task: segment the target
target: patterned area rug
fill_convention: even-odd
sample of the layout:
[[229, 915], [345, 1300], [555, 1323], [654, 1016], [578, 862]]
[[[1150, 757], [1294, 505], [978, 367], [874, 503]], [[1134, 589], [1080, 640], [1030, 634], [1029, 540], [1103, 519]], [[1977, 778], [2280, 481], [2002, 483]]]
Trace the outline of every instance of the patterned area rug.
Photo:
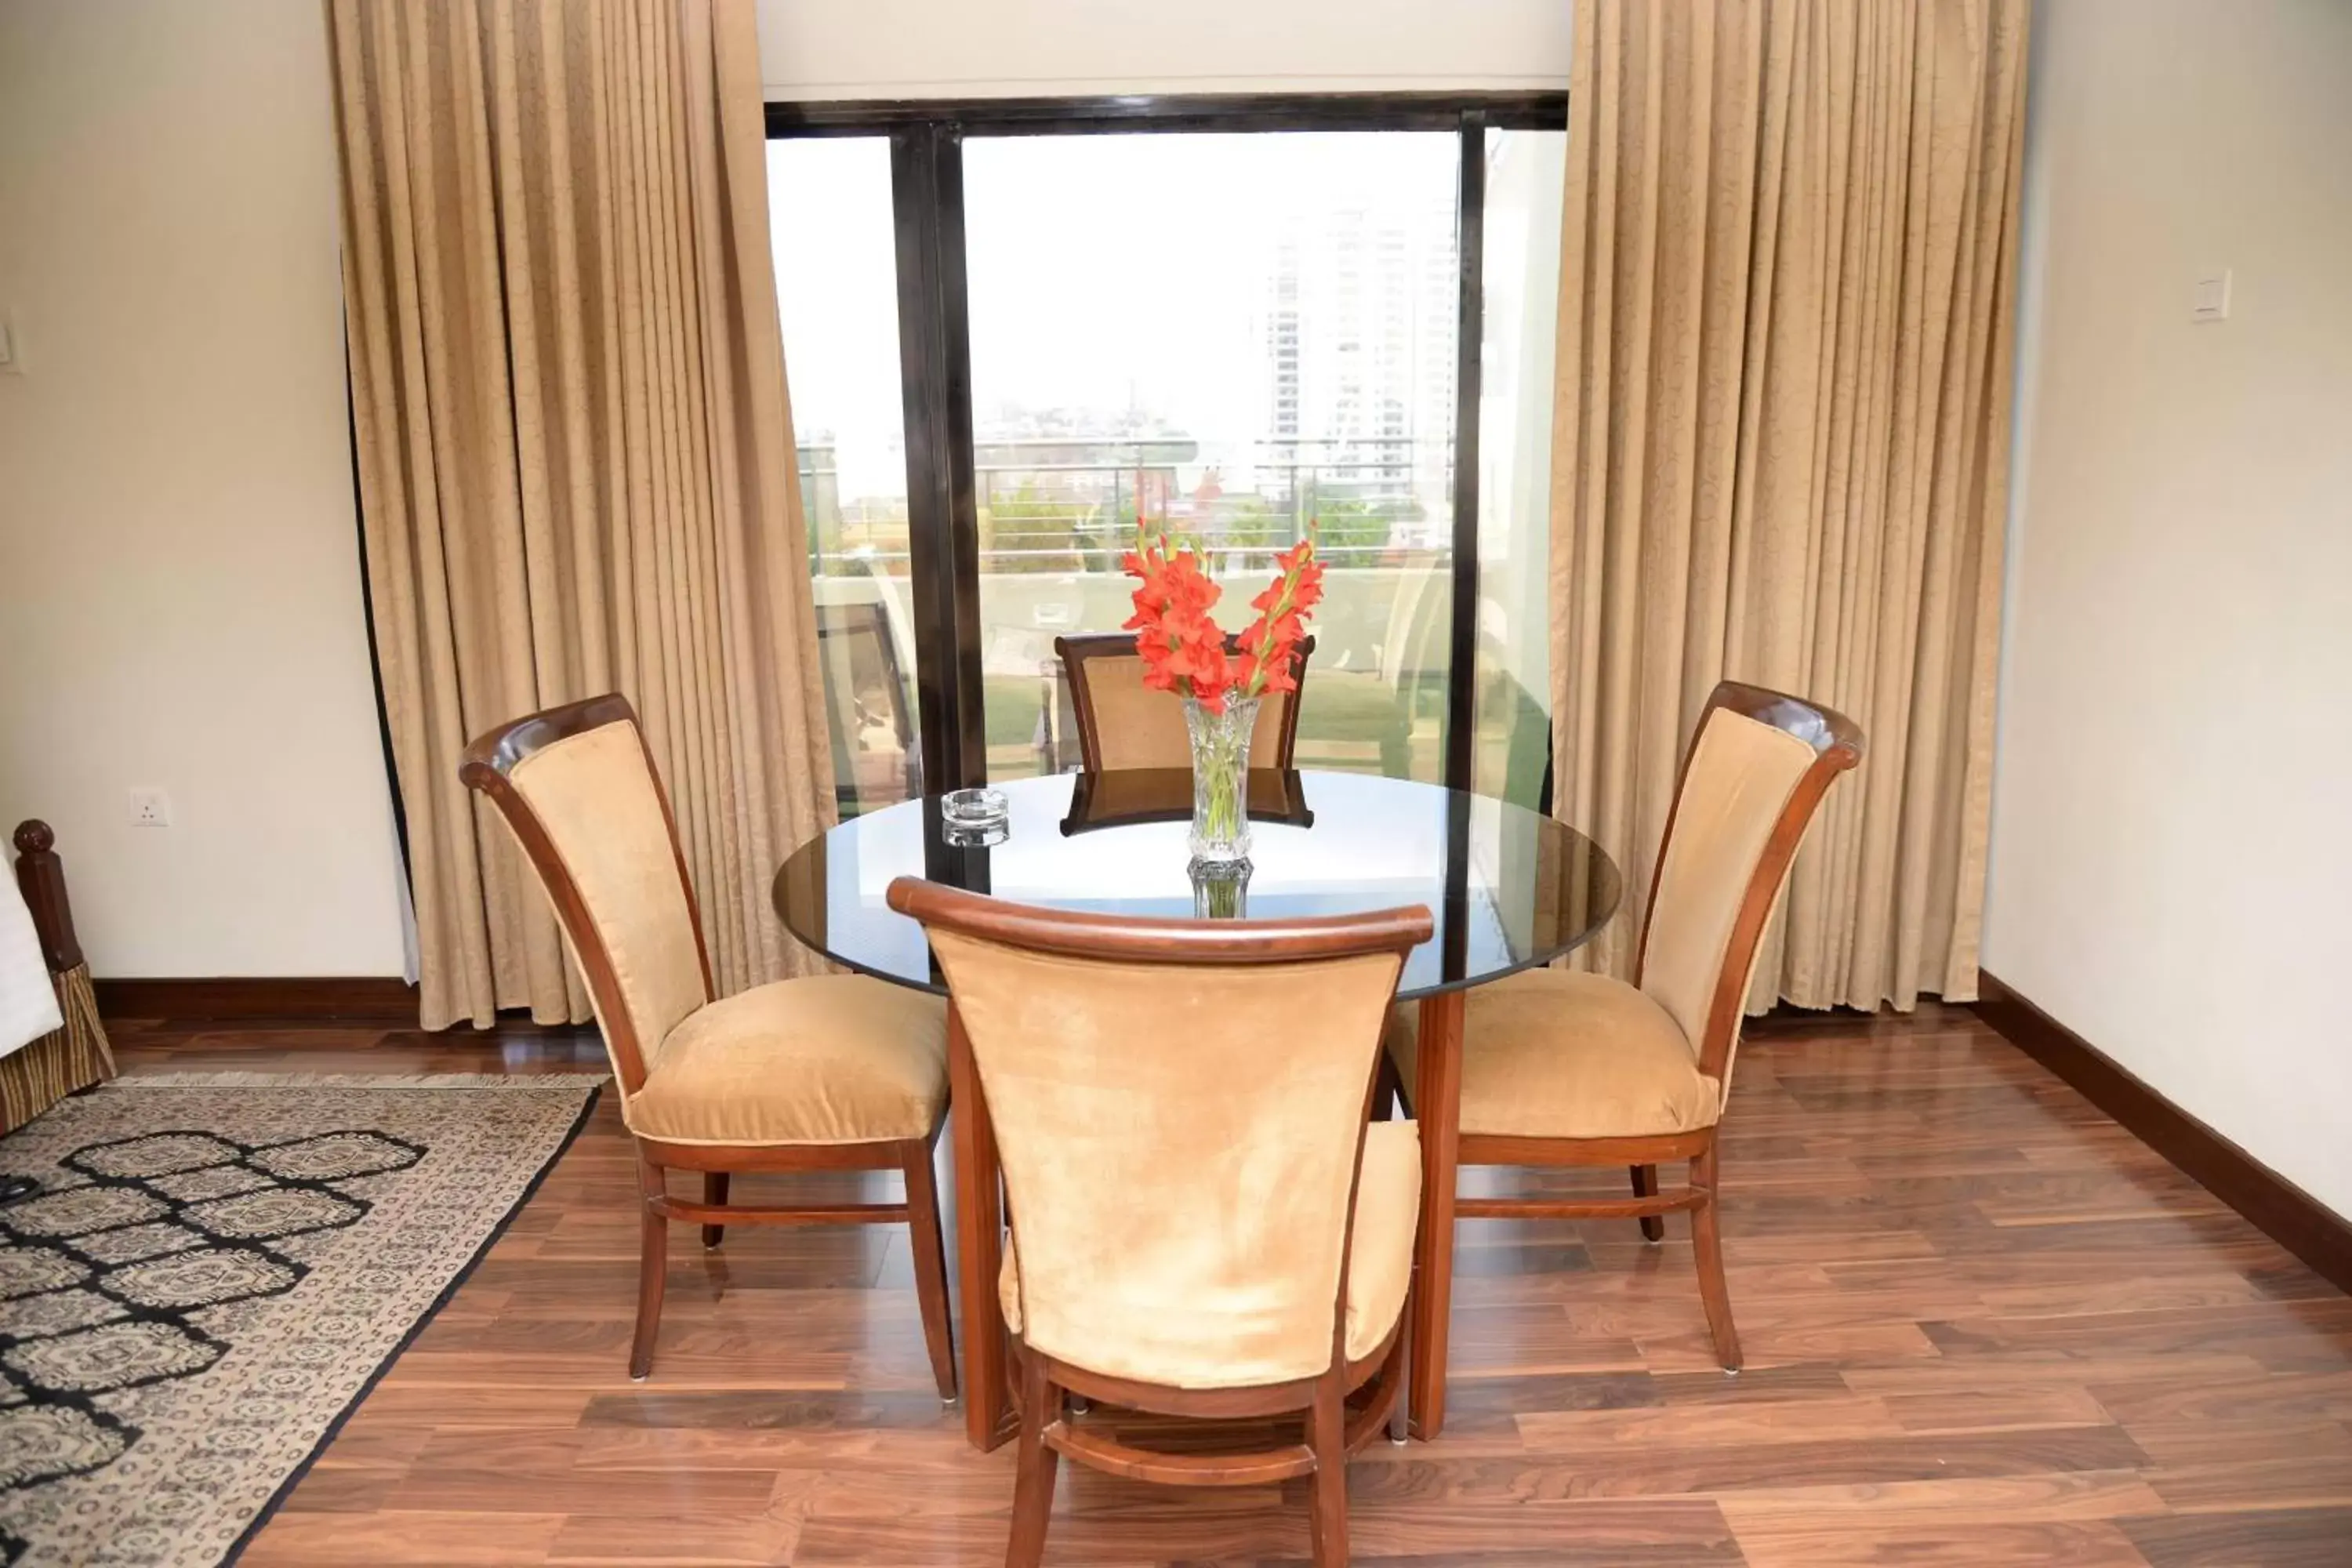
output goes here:
[[275, 1074], [187, 1074], [127, 1078], [65, 1102], [0, 1142], [0, 1173], [37, 1175], [43, 1194], [0, 1207], [0, 1564], [132, 1564], [205, 1568], [232, 1559], [352, 1408], [496, 1237], [583, 1122], [602, 1080], [594, 1076], [382, 1078]]

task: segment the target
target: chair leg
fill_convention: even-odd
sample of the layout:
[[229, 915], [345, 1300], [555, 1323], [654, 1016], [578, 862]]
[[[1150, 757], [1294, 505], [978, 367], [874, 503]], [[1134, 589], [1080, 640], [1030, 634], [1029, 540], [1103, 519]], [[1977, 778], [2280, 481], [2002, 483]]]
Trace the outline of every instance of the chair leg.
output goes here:
[[1022, 1357], [1021, 1419], [1016, 1440], [1016, 1476], [1011, 1531], [1005, 1559], [1006, 1568], [1039, 1568], [1051, 1513], [1059, 1455], [1043, 1440], [1044, 1428], [1058, 1415], [1059, 1394], [1047, 1378], [1044, 1356], [1030, 1353]]
[[950, 1319], [943, 1237], [932, 1162], [932, 1145], [926, 1140], [908, 1140], [901, 1148], [918, 1299], [927, 1346], [938, 1391], [943, 1401], [954, 1401], [957, 1392], [955, 1356]]
[[1691, 1182], [1700, 1196], [1691, 1215], [1694, 1247], [1704, 1309], [1719, 1363], [1727, 1373], [1737, 1373], [1743, 1363], [1728, 1297], [1721, 1245], [1717, 1202], [1717, 1154], [1711, 1141], [1706, 1149], [1691, 1161]]
[[641, 1382], [649, 1375], [665, 1293], [667, 1267], [667, 1220], [655, 1205], [667, 1196], [666, 1180], [662, 1169], [641, 1158], [641, 1251], [638, 1306], [629, 1367], [631, 1379]]
[[1411, 1366], [1409, 1325], [1412, 1321], [1412, 1300], [1409, 1287], [1407, 1300], [1401, 1313], [1399, 1329], [1391, 1355], [1391, 1365], [1383, 1375], [1393, 1381], [1396, 1390], [1387, 1423], [1387, 1437], [1391, 1446], [1403, 1447], [1409, 1439], [1410, 1402], [1409, 1397]]
[[[1655, 1164], [1637, 1164], [1631, 1167], [1633, 1194], [1637, 1197], [1655, 1196], [1659, 1191], [1657, 1170]], [[1656, 1243], [1662, 1241], [1664, 1235], [1663, 1215], [1643, 1215], [1640, 1220], [1642, 1233], [1646, 1242]]]
[[1316, 1568], [1347, 1568], [1349, 1559], [1347, 1509], [1344, 1378], [1337, 1371], [1321, 1378], [1308, 1418], [1308, 1441], [1317, 1464], [1312, 1475], [1310, 1527], [1311, 1560]]
[[[707, 1172], [704, 1176], [704, 1203], [713, 1206], [724, 1206], [729, 1201], [730, 1173], [725, 1172]], [[723, 1237], [724, 1225], [707, 1224], [701, 1226], [701, 1243], [706, 1249], [718, 1248]]]

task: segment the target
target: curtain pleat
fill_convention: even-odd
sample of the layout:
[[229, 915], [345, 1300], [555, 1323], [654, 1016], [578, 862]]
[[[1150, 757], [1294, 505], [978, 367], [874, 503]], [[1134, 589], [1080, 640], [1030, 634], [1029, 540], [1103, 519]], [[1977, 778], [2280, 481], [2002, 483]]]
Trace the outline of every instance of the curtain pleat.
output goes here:
[[[1556, 810], [1605, 846], [1627, 870], [1626, 910], [1643, 910], [1680, 756], [1709, 689], [1727, 676], [1806, 694], [1854, 716], [1870, 738], [1864, 769], [1827, 798], [1766, 944], [1750, 1004], [1911, 1007], [1923, 991], [1973, 997], [1984, 879], [2003, 511], [2006, 499], [2026, 17], [2022, 0], [1577, 0], [1554, 421], [1551, 581]], [[1631, 966], [1638, 924], [1625, 919], [1580, 961], [1622, 973]]]
[[541, 889], [491, 811], [461, 788], [455, 770], [469, 737], [530, 710], [617, 689], [635, 704], [669, 793], [721, 992], [814, 967], [774, 921], [768, 885], [784, 854], [834, 820], [831, 767], [771, 258], [761, 102], [751, 0], [333, 0], [331, 11], [345, 193], [348, 336], [373, 611], [411, 853], [427, 1028], [525, 1006], [541, 1021], [586, 1019], [590, 1008]]

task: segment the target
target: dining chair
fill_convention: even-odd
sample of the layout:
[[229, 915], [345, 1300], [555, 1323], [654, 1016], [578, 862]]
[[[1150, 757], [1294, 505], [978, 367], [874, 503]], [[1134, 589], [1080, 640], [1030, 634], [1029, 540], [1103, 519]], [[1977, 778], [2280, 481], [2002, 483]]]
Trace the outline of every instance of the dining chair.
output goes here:
[[[1136, 769], [1073, 774], [1069, 805], [1059, 825], [1064, 837], [1150, 823], [1190, 822], [1194, 807], [1194, 784], [1190, 769]], [[1306, 829], [1315, 826], [1316, 813], [1307, 803], [1305, 780], [1297, 771], [1252, 767], [1244, 776], [1244, 805], [1249, 820]]]
[[[704, 1247], [719, 1247], [728, 1224], [908, 1223], [920, 1313], [935, 1382], [943, 1399], [956, 1394], [945, 1263], [931, 1159], [947, 1100], [945, 1008], [936, 997], [859, 975], [791, 978], [715, 998], [704, 934], [666, 794], [631, 705], [615, 693], [533, 713], [485, 734], [467, 748], [460, 778], [498, 807], [543, 884], [588, 985], [637, 1155], [642, 1208], [640, 1287], [629, 1374], [649, 1374], [665, 1292], [667, 1221], [699, 1222]], [[730, 1179], [734, 1173], [900, 1171], [904, 1203], [730, 1204]], [[700, 1202], [670, 1194], [668, 1171], [703, 1173]]]
[[[1054, 644], [1070, 688], [1084, 772], [1192, 767], [1190, 742], [1181, 699], [1143, 685], [1144, 663], [1130, 632], [1059, 637]], [[1291, 674], [1297, 689], [1288, 693], [1271, 693], [1262, 700], [1252, 735], [1249, 759], [1252, 768], [1289, 769], [1296, 744], [1298, 710], [1315, 638], [1309, 635], [1296, 644]], [[1241, 652], [1237, 635], [1227, 634], [1224, 651], [1233, 658]]]
[[[1742, 1362], [1726, 1285], [1718, 1220], [1717, 1134], [1761, 938], [1798, 846], [1832, 782], [1863, 757], [1864, 735], [1849, 719], [1801, 699], [1754, 686], [1724, 681], [1711, 693], [1684, 758], [1654, 878], [1632, 984], [1605, 975], [1553, 969], [1528, 970], [1471, 992], [1466, 999], [1460, 1079], [1458, 1164], [1540, 1167], [1626, 1164], [1632, 1172], [1632, 1198], [1459, 1198], [1459, 1218], [1640, 1218], [1646, 1239], [1662, 1240], [1664, 1214], [1689, 1212], [1704, 1310], [1721, 1366], [1737, 1373]], [[1417, 1018], [1413, 1009], [1393, 1011], [1387, 1042], [1404, 1085], [1415, 1083]], [[1656, 1165], [1688, 1161], [1687, 1184], [1662, 1191]]]
[[[1401, 1411], [1407, 1302], [1422, 1173], [1415, 1123], [1366, 1121], [1380, 1034], [1407, 952], [1433, 931], [1426, 908], [1281, 921], [1191, 921], [1029, 909], [906, 877], [887, 889], [889, 906], [922, 922], [951, 994], [950, 1027], [969, 1045], [1003, 1173], [1010, 1231], [998, 1292], [1013, 1346], [1020, 1418], [1008, 1568], [1034, 1568], [1042, 1556], [1059, 1456], [1131, 1479], [1186, 1486], [1263, 1485], [1311, 1477], [1313, 1563], [1347, 1563], [1345, 1458]], [[1169, 1416], [1265, 1420], [1304, 1414], [1304, 1440], [1265, 1448], [1216, 1448], [1205, 1438], [1146, 1447], [1123, 1440], [1105, 1408]], [[1073, 1415], [1072, 1396], [1094, 1402], [1091, 1415]]]

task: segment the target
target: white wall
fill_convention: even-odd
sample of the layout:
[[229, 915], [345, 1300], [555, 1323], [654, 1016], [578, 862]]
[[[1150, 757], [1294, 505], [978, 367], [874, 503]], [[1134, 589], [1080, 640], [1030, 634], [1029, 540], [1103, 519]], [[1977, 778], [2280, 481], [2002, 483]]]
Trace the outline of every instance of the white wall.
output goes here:
[[[100, 975], [393, 974], [404, 968], [401, 889], [362, 609], [341, 340], [337, 178], [322, 5], [289, 0], [0, 0], [0, 313], [14, 318], [26, 373], [0, 375], [0, 826], [38, 815], [56, 826], [85, 947]], [[164, 830], [129, 826], [126, 791], [152, 784], [169, 791], [176, 819]]]
[[771, 100], [1075, 95], [1154, 92], [1565, 88], [1570, 68], [1570, 0], [757, 0], [763, 75]]
[[[395, 974], [404, 968], [400, 883], [364, 639], [345, 414], [333, 132], [322, 6], [296, 0], [0, 0], [0, 317], [14, 320], [26, 374], [0, 374], [0, 826], [37, 815], [58, 826], [86, 948], [100, 975]], [[764, 75], [772, 98], [1561, 86], [1569, 65], [1565, 0], [1492, 0], [1460, 7], [1408, 0], [1205, 0], [1184, 7], [1113, 0], [759, 0]], [[136, 784], [168, 790], [176, 820], [161, 831], [129, 826], [126, 792]]]
[[[2334, 0], [2042, 0], [2035, 39], [2027, 154], [2026, 309], [1985, 966], [2163, 1093], [2340, 1213], [2352, 1214], [2352, 1037], [2344, 999], [2352, 964], [2352, 6]], [[2194, 279], [2222, 266], [2235, 272], [2230, 320], [2191, 324]]]

